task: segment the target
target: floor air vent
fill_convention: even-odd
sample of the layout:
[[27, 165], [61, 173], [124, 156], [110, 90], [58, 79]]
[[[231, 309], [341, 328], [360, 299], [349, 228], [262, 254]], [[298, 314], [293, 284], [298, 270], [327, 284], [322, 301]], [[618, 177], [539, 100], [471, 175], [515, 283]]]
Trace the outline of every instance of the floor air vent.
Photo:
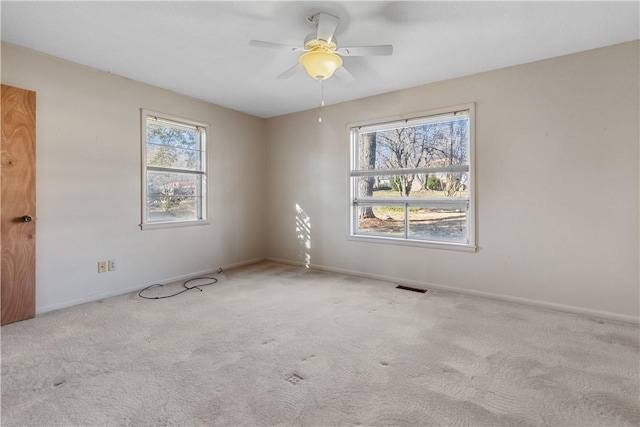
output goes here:
[[293, 373], [291, 374], [286, 376], [285, 379], [287, 381], [295, 385], [300, 381], [304, 379], [302, 376], [295, 373]]
[[428, 290], [416, 288], [399, 285], [395, 287], [397, 288], [396, 289], [406, 290], [421, 293], [426, 293], [427, 291]]

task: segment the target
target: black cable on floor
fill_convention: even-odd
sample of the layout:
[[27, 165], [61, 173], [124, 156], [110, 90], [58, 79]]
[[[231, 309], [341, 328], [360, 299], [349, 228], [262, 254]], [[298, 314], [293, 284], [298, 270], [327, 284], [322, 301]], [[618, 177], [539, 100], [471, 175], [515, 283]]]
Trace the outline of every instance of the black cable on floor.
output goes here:
[[[202, 292], [201, 287], [208, 286], [217, 283], [219, 279], [212, 277], [197, 277], [185, 281], [181, 285], [185, 288], [180, 291], [170, 295], [154, 297], [149, 297], [142, 295], [142, 293], [153, 287], [162, 287], [165, 285], [159, 284], [153, 284], [141, 290], [138, 294], [139, 298], [155, 300], [156, 299], [161, 299], [170, 298], [191, 290], [196, 289]], [[196, 285], [189, 287], [187, 284], [196, 280], [204, 280], [206, 279], [211, 281], [206, 283]], [[216, 274], [223, 272], [222, 268], [219, 269]]]

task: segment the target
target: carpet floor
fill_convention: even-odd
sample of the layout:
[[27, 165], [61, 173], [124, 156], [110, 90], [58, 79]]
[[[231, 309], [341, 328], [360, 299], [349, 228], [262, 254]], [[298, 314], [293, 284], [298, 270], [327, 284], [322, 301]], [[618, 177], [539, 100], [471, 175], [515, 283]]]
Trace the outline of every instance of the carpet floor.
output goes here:
[[[217, 284], [162, 300], [143, 300], [133, 293], [46, 314], [1, 328], [2, 382], [2, 426], [175, 425], [293, 425], [326, 426], [361, 425], [435, 426], [463, 425], [640, 426], [640, 353], [639, 326], [440, 291], [421, 293], [398, 289], [391, 283], [267, 262], [221, 272]], [[180, 283], [150, 290], [151, 295], [167, 294], [179, 289]]]

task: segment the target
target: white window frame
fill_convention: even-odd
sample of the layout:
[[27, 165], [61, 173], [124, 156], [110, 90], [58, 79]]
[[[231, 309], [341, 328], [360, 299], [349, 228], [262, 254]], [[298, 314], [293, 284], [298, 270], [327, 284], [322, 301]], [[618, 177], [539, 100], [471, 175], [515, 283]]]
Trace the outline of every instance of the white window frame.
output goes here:
[[[208, 220], [208, 171], [207, 138], [209, 134], [209, 125], [207, 124], [167, 114], [141, 108], [141, 182], [142, 186], [141, 197], [141, 216], [142, 220], [140, 226], [142, 230], [206, 225], [211, 224]], [[147, 171], [158, 171], [177, 172], [183, 174], [198, 175], [203, 177], [197, 200], [201, 200], [198, 206], [198, 219], [192, 220], [148, 221], [147, 214]], [[177, 127], [184, 127], [198, 130], [200, 135], [201, 169], [196, 171], [188, 169], [156, 167], [147, 165], [147, 125], [148, 119], [158, 120]]]
[[[350, 152], [348, 174], [349, 190], [349, 221], [348, 240], [360, 242], [395, 244], [399, 245], [476, 252], [475, 179], [475, 103], [468, 103], [449, 107], [348, 124]], [[461, 171], [468, 173], [468, 199], [402, 198], [366, 198], [358, 197], [357, 181], [354, 177], [363, 176], [388, 175], [414, 173], [454, 172], [461, 167], [382, 170], [358, 170], [358, 137], [361, 129], [368, 131], [385, 129], [402, 121], [410, 125], [412, 121], [417, 125], [433, 116], [440, 116], [463, 111], [468, 111], [468, 135], [469, 141], [468, 154], [469, 168], [463, 167]], [[411, 239], [407, 234], [408, 208], [418, 206], [430, 207], [467, 205], [467, 243]], [[405, 238], [357, 234], [358, 208], [368, 201], [378, 204], [405, 206]]]

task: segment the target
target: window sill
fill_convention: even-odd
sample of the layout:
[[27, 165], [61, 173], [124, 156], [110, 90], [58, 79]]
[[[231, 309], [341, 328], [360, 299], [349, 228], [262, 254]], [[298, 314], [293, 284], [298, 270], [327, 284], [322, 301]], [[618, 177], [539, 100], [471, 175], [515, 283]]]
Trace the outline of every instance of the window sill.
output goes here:
[[368, 243], [378, 243], [417, 247], [424, 248], [449, 250], [467, 252], [476, 252], [477, 247], [474, 245], [459, 243], [432, 242], [400, 239], [385, 237], [373, 236], [349, 235], [348, 240], [357, 242]]
[[198, 220], [194, 221], [180, 221], [166, 222], [150, 223], [146, 223], [140, 224], [141, 230], [163, 229], [168, 228], [174, 228], [195, 226], [208, 225], [211, 223], [207, 220]]

